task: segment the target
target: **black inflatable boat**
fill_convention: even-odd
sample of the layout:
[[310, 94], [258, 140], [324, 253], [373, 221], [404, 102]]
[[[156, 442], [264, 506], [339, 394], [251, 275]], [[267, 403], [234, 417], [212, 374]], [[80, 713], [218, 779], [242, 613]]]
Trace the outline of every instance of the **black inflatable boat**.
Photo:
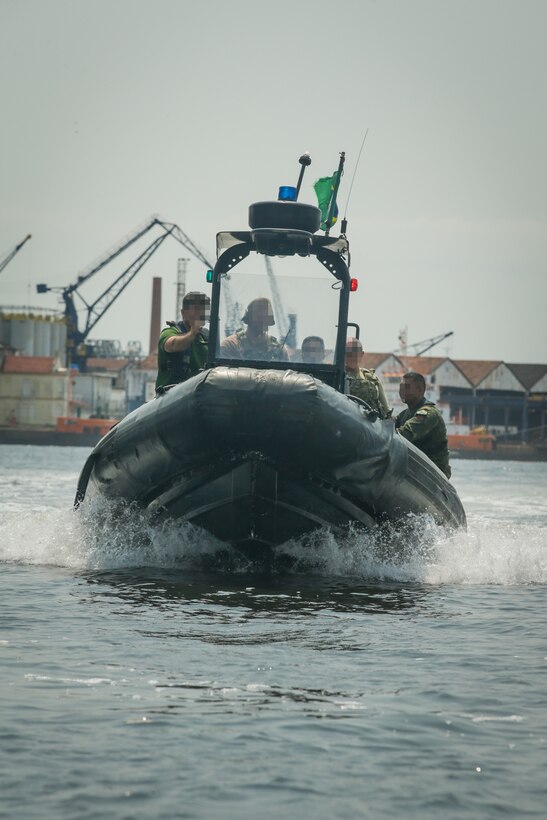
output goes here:
[[[250, 231], [222, 233], [217, 236], [218, 260], [209, 278], [212, 282], [209, 357], [206, 369], [129, 414], [99, 442], [88, 459], [79, 480], [76, 503], [95, 495], [131, 501], [162, 516], [189, 521], [228, 543], [249, 550], [273, 547], [320, 528], [342, 529], [351, 523], [371, 528], [380, 522], [403, 520], [410, 514], [430, 513], [438, 523], [452, 527], [465, 526], [465, 513], [454, 487], [424, 454], [395, 432], [392, 420], [381, 421], [371, 408], [345, 394], [344, 353], [348, 327], [349, 296], [356, 284], [348, 272], [349, 247], [345, 236], [315, 235], [319, 227], [319, 209], [294, 201], [260, 202], [250, 207]], [[277, 324], [278, 335], [260, 356], [237, 345], [245, 326], [239, 325], [244, 307], [256, 299], [266, 301], [264, 293], [271, 293], [274, 312], [268, 327]], [[324, 354], [319, 361], [304, 361], [304, 347], [299, 345], [297, 323], [321, 337]], [[271, 264], [261, 273], [257, 253], [293, 263], [288, 278], [273, 274]], [[302, 271], [298, 265], [312, 261], [319, 274]], [[239, 274], [251, 253], [255, 263]], [[294, 310], [285, 315], [286, 304]]]

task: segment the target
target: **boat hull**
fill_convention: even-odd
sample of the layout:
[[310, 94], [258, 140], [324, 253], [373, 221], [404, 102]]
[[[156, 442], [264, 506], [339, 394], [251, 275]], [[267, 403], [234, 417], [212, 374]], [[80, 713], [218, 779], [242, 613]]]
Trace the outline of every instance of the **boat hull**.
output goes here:
[[93, 450], [79, 480], [77, 502], [94, 495], [134, 502], [159, 516], [192, 522], [225, 542], [248, 549], [250, 545], [273, 547], [318, 529], [329, 528], [337, 530], [350, 524], [371, 527], [382, 521], [403, 519], [410, 513], [430, 513], [438, 523], [452, 527], [465, 526], [465, 514], [454, 487], [423, 454], [395, 432], [393, 421], [381, 421], [354, 401], [305, 373], [217, 366], [170, 390], [163, 396], [137, 409], [116, 426]]

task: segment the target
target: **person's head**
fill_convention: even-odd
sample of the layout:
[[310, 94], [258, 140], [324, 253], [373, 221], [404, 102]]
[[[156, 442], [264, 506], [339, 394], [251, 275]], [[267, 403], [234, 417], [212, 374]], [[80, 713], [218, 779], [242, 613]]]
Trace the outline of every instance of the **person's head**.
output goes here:
[[412, 408], [421, 401], [425, 393], [426, 385], [423, 375], [417, 372], [409, 371], [403, 375], [399, 387], [399, 394], [402, 401]]
[[275, 324], [272, 307], [269, 299], [263, 297], [259, 297], [250, 302], [243, 317], [243, 321], [254, 334], [261, 334], [270, 326]]
[[356, 338], [352, 337], [347, 339], [345, 351], [345, 369], [350, 372], [359, 370], [363, 357], [363, 349], [361, 341]]
[[191, 325], [196, 322], [201, 322], [202, 326], [210, 319], [210, 298], [205, 293], [197, 292], [189, 292], [184, 296], [182, 304], [181, 313], [185, 325]]
[[325, 350], [323, 338], [316, 336], [307, 336], [302, 342], [301, 349], [302, 357], [302, 361], [308, 363], [319, 363], [323, 362], [325, 355]]

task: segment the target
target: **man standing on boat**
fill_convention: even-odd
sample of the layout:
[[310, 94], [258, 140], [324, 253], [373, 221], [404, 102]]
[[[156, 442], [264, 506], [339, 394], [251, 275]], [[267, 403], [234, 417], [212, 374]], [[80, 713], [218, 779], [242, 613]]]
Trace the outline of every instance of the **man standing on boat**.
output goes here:
[[365, 401], [378, 415], [382, 419], [387, 419], [390, 415], [390, 411], [382, 385], [374, 370], [362, 367], [364, 352], [360, 340], [356, 338], [349, 338], [346, 343], [345, 356], [345, 364], [346, 376], [349, 383], [349, 394]]
[[242, 359], [266, 361], [288, 361], [289, 357], [285, 345], [275, 337], [268, 334], [268, 327], [275, 324], [272, 307], [268, 298], [260, 297], [250, 302], [242, 320], [248, 327], [244, 330], [239, 330], [222, 341], [220, 347], [221, 355], [226, 358], [233, 359]]
[[399, 433], [427, 455], [434, 464], [450, 479], [451, 471], [449, 464], [449, 454], [445, 422], [441, 413], [434, 403], [425, 399], [426, 384], [423, 375], [412, 370], [404, 374], [399, 387], [399, 394], [403, 402], [408, 405], [408, 409], [398, 414], [395, 421], [395, 426]]
[[205, 293], [195, 292], [189, 292], [184, 297], [181, 310], [182, 321], [176, 322], [168, 322], [168, 327], [164, 329], [160, 335], [158, 345], [158, 373], [156, 381], [156, 391], [166, 386], [183, 382], [203, 369], [207, 360], [208, 348], [208, 332], [204, 325], [208, 322], [210, 314], [210, 299]]

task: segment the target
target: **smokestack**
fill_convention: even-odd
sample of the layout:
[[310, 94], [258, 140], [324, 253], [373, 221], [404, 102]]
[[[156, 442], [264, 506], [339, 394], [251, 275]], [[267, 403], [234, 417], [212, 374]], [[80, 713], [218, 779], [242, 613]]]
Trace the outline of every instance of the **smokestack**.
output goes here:
[[157, 351], [158, 340], [161, 329], [161, 293], [162, 279], [154, 276], [152, 284], [152, 301], [151, 308], [150, 331], [149, 356]]

